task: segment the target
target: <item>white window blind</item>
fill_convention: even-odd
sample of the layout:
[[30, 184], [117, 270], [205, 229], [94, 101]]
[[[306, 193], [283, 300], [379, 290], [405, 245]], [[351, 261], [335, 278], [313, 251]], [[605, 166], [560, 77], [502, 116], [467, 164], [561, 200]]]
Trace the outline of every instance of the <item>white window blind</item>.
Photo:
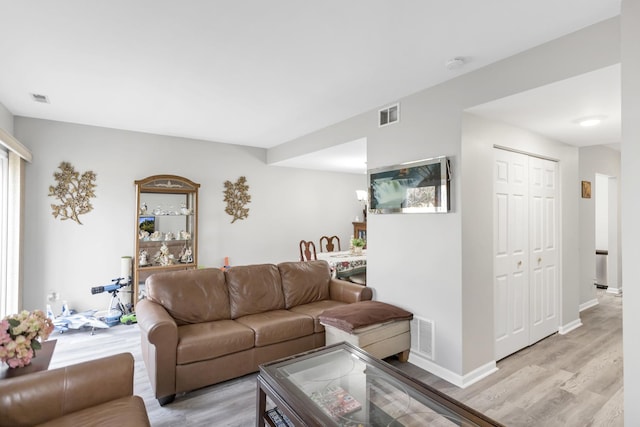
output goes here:
[[9, 300], [9, 293], [7, 275], [7, 260], [8, 238], [7, 220], [8, 214], [8, 159], [7, 150], [0, 146], [0, 319], [9, 314], [10, 310], [14, 304]]

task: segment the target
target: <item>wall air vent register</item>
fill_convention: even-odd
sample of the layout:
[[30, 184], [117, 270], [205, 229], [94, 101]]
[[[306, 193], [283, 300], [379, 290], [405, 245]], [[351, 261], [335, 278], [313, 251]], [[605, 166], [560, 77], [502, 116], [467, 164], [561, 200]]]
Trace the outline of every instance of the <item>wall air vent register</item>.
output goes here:
[[399, 122], [399, 104], [395, 104], [379, 110], [379, 127], [382, 127], [391, 124]]

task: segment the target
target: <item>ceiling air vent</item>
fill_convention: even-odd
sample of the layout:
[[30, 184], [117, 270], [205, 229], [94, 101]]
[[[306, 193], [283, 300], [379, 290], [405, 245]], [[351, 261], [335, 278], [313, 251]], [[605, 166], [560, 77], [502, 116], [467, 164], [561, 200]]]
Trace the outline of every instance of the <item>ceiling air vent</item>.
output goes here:
[[395, 104], [379, 110], [379, 127], [380, 127], [395, 123], [399, 121], [399, 104]]
[[47, 96], [42, 94], [38, 94], [32, 93], [31, 95], [33, 100], [36, 102], [43, 103], [49, 103], [49, 101]]

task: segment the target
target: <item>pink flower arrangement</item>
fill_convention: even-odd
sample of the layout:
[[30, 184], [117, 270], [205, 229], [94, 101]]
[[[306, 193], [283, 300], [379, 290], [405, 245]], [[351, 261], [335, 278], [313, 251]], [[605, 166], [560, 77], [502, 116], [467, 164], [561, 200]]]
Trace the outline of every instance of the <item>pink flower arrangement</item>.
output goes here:
[[22, 367], [30, 364], [33, 357], [35, 357], [35, 351], [42, 348], [40, 341], [46, 340], [54, 329], [53, 321], [47, 317], [41, 310], [35, 310], [31, 312], [25, 310], [18, 314], [5, 317], [0, 323], [0, 361], [6, 362], [11, 368]]

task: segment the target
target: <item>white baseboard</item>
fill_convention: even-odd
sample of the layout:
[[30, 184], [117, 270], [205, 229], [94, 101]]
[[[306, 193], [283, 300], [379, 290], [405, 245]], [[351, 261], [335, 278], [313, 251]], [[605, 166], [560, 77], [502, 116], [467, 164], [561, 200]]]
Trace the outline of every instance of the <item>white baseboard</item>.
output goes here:
[[579, 318], [575, 320], [566, 325], [564, 325], [559, 328], [559, 334], [563, 335], [568, 333], [582, 326], [582, 322]]
[[606, 293], [611, 294], [618, 295], [622, 294], [622, 289], [618, 288], [607, 287]]
[[598, 301], [597, 298], [592, 300], [591, 300], [579, 305], [579, 311], [582, 312], [582, 311], [595, 306], [598, 305]]
[[465, 388], [478, 381], [490, 375], [498, 370], [495, 360], [480, 367], [465, 375], [460, 375], [438, 365], [414, 352], [410, 352], [409, 362], [439, 377], [460, 388]]

